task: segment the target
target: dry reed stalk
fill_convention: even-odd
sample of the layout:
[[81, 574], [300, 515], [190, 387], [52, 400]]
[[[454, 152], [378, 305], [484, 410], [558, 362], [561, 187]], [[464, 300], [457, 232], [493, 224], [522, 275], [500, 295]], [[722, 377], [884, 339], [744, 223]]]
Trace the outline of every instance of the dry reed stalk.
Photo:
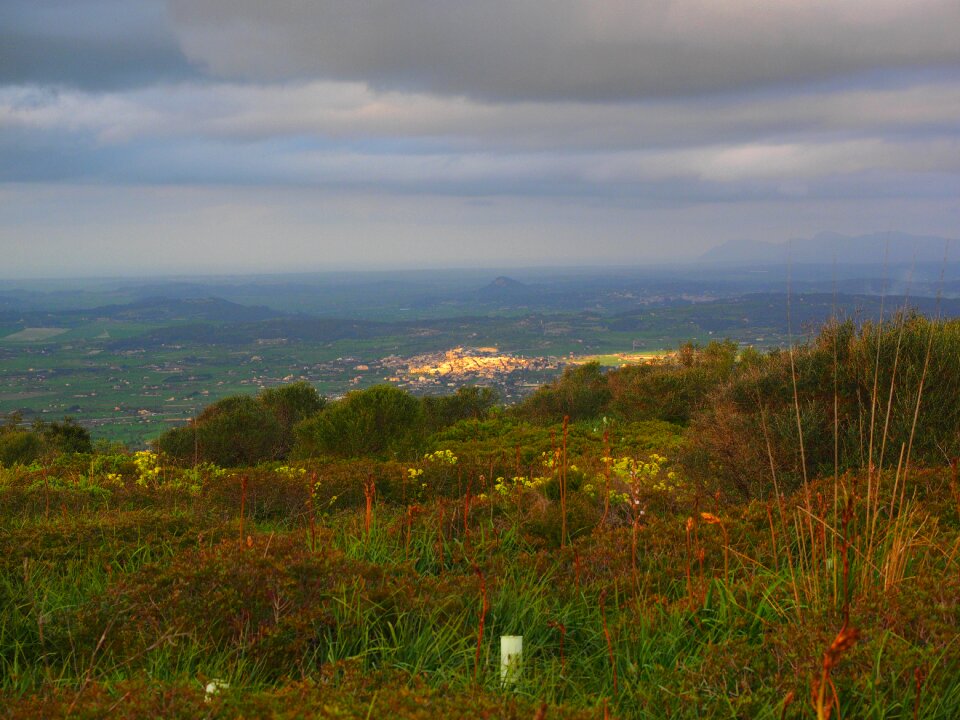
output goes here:
[[926, 677], [924, 669], [920, 666], [916, 666], [914, 670], [915, 691], [914, 706], [914, 720], [918, 720], [920, 707], [922, 688]]
[[375, 482], [371, 473], [364, 484], [365, 506], [364, 526], [365, 532], [365, 536], [369, 539], [372, 524], [373, 514], [373, 507], [376, 491]]
[[960, 458], [954, 458], [950, 461], [951, 475], [951, 482], [950, 480], [951, 493], [958, 510], [958, 514], [960, 514]]
[[561, 523], [561, 547], [565, 546], [567, 538], [567, 449], [569, 417], [565, 415], [563, 420], [562, 435], [562, 451], [561, 460], [560, 483]]
[[316, 471], [311, 473], [311, 480], [310, 491], [308, 495], [309, 525], [311, 544], [311, 552], [316, 552], [316, 530], [315, 513], [314, 492], [317, 482], [317, 476]]
[[925, 355], [924, 364], [920, 380], [908, 444], [904, 469], [904, 484], [905, 486], [909, 470], [913, 441], [919, 416], [920, 407], [931, 356], [933, 340], [936, 327], [936, 321], [940, 321], [941, 313], [941, 306], [944, 281], [950, 245], [949, 239], [945, 243], [944, 253], [937, 294], [935, 322], [929, 323], [930, 329]]
[[706, 588], [704, 567], [705, 553], [703, 546], [699, 542], [697, 528], [695, 525], [694, 530], [694, 542], [695, 542], [699, 573], [698, 580], [698, 586], [700, 590], [700, 603], [703, 604], [706, 598]]
[[566, 630], [566, 628], [564, 624], [558, 621], [552, 620], [548, 620], [547, 625], [549, 627], [557, 630], [559, 634], [559, 644], [561, 667], [561, 674], [565, 673], [565, 658], [564, 645]]
[[83, 682], [77, 692], [71, 704], [66, 711], [66, 717], [71, 717], [74, 709], [81, 696], [91, 682], [96, 659], [97, 655], [103, 646], [107, 636], [115, 621], [111, 620], [107, 624], [98, 642], [91, 655], [90, 662], [85, 673]]
[[[834, 264], [834, 291], [832, 316], [831, 321], [833, 328], [833, 340], [832, 344], [833, 356], [833, 423], [834, 445], [833, 509], [833, 516], [835, 520], [838, 516], [839, 496], [839, 353], [838, 349], [839, 335], [839, 323], [836, 310], [836, 294], [837, 290], [836, 277], [836, 269]], [[836, 566], [831, 574], [833, 599], [836, 605], [838, 588]], [[835, 537], [831, 536], [831, 558], [836, 559], [836, 542]]]
[[766, 504], [766, 510], [771, 536], [771, 543], [773, 555], [773, 565], [775, 569], [779, 569], [779, 565], [777, 541], [772, 512], [769, 500]]
[[787, 709], [793, 701], [795, 697], [795, 693], [790, 690], [784, 698], [781, 711], [780, 720], [785, 720], [786, 716]]
[[248, 487], [248, 479], [246, 474], [242, 475], [240, 484], [241, 488], [241, 497], [239, 517], [239, 533], [240, 545], [241, 551], [244, 547], [244, 516]]
[[908, 537], [907, 529], [915, 513], [911, 510], [907, 512], [895, 522], [893, 530], [888, 534], [889, 544], [881, 571], [884, 591], [888, 591], [903, 580], [906, 572], [906, 566], [910, 556], [910, 551], [915, 545], [925, 523], [921, 522]]
[[437, 524], [437, 539], [439, 554], [439, 563], [440, 571], [443, 571], [445, 564], [444, 531], [443, 533], [445, 514], [445, 501], [441, 500], [438, 505], [439, 520]]
[[[876, 497], [871, 497], [868, 491], [868, 517], [872, 516], [867, 545], [869, 555], [874, 547], [874, 541], [879, 504], [879, 498], [890, 418], [892, 414], [892, 403], [894, 395], [896, 376], [902, 339], [905, 328], [906, 307], [898, 316], [898, 334], [894, 362], [891, 374], [890, 386], [879, 455], [876, 486], [873, 491]], [[896, 495], [896, 485], [899, 481], [900, 474], [903, 458], [903, 449], [902, 449], [895, 479], [894, 490], [891, 499], [891, 512], [893, 505], [893, 499]], [[879, 357], [880, 342], [879, 338], [882, 337], [882, 328], [878, 328], [878, 355]]]
[[[793, 399], [797, 428], [803, 480], [804, 496], [807, 510], [812, 514], [812, 507], [806, 463], [806, 456], [800, 409], [794, 348], [792, 337], [792, 314], [791, 309], [792, 261], [789, 268], [787, 300], [788, 340], [788, 351], [793, 395]], [[808, 516], [808, 530], [811, 536], [811, 547], [814, 547], [813, 528], [812, 519]]]
[[888, 517], [892, 519], [894, 511], [894, 506], [896, 498], [903, 465], [906, 448], [906, 443], [902, 443], [893, 489], [891, 495], [890, 506], [888, 512]]
[[842, 540], [841, 548], [842, 556], [842, 581], [843, 597], [842, 610], [844, 627], [849, 624], [850, 595], [849, 580], [850, 575], [849, 552], [850, 545], [849, 538], [849, 528], [854, 512], [854, 496], [850, 494], [841, 518]]
[[[787, 528], [783, 506], [783, 501], [780, 493], [773, 453], [766, 420], [765, 409], [760, 399], [759, 392], [757, 392], [757, 402], [760, 410], [761, 424], [770, 466], [772, 480], [774, 487], [782, 533], [786, 536]], [[793, 554], [789, 543], [785, 543], [785, 547], [794, 595], [796, 612], [800, 614], [800, 600], [793, 560]]]
[[479, 618], [477, 642], [475, 653], [474, 682], [477, 682], [480, 658], [485, 626], [485, 619], [489, 609], [489, 604], [487, 594], [487, 587], [485, 578], [479, 567], [474, 564], [473, 569], [474, 573], [478, 576], [480, 584], [481, 610], [479, 614]]
[[897, 319], [898, 330], [894, 361], [891, 373], [890, 385], [887, 404], [884, 421], [883, 433], [881, 437], [881, 444], [878, 465], [881, 469], [883, 467], [886, 445], [888, 439], [890, 418], [892, 414], [892, 404], [894, 396], [897, 369], [899, 364], [899, 357], [902, 344], [902, 339], [905, 331], [907, 304], [907, 296], [905, 295], [903, 307], [899, 313]]
[[[471, 483], [469, 479], [468, 480], [466, 491], [464, 497], [463, 519], [464, 535], [465, 539], [469, 537], [469, 516], [471, 497]], [[481, 474], [481, 483], [483, 478]]]
[[693, 588], [691, 569], [691, 559], [693, 552], [691, 537], [692, 529], [693, 531], [694, 521], [692, 517], [688, 517], [685, 524], [687, 552], [685, 558], [686, 562], [685, 573], [686, 571], [687, 588], [691, 606], [691, 611], [693, 611], [695, 606]]
[[408, 558], [410, 544], [412, 535], [412, 526], [415, 515], [420, 513], [422, 509], [417, 505], [407, 506], [405, 529], [405, 558]]
[[[804, 566], [806, 562], [805, 587], [807, 597], [817, 601], [819, 597], [815, 583], [815, 575], [812, 571], [812, 551], [808, 556], [807, 547], [807, 536], [801, 532], [797, 532], [797, 539], [799, 547], [798, 558], [798, 570], [802, 577], [804, 577]], [[803, 527], [801, 519], [801, 513], [805, 513], [809, 523], [812, 523], [812, 518], [813, 514], [799, 505], [794, 508], [795, 513], [794, 517], [795, 527]]]
[[885, 250], [884, 269], [884, 283], [881, 294], [880, 314], [877, 326], [877, 345], [874, 368], [874, 382], [870, 397], [871, 407], [869, 430], [869, 434], [867, 474], [867, 487], [866, 528], [871, 526], [871, 502], [873, 495], [873, 479], [875, 470], [874, 457], [875, 427], [878, 392], [880, 358], [881, 354], [885, 295], [886, 291], [887, 255], [889, 249], [889, 242]]
[[408, 558], [410, 554], [410, 536], [413, 529], [413, 514], [417, 507], [416, 505], [407, 505], [407, 513], [406, 522], [404, 523], [403, 554], [404, 559]]
[[721, 519], [715, 515], [707, 512], [701, 512], [699, 516], [708, 524], [719, 526], [724, 536], [724, 580], [727, 584], [729, 580], [729, 536], [725, 525]]
[[610, 449], [609, 438], [609, 430], [605, 428], [603, 436], [604, 458], [604, 463], [605, 467], [604, 472], [605, 483], [604, 492], [604, 510], [599, 525], [604, 528], [609, 512], [611, 469], [612, 458]]
[[618, 692], [618, 679], [617, 670], [611, 636], [608, 629], [605, 610], [605, 601], [608, 589], [604, 588], [599, 595], [599, 608], [601, 616], [602, 626], [607, 645], [609, 661], [611, 666], [613, 679], [613, 693], [616, 698]]
[[[829, 720], [833, 707], [840, 701], [830, 676], [843, 654], [854, 646], [859, 638], [859, 630], [844, 625], [827, 650], [824, 654], [821, 672], [819, 679], [815, 679], [812, 686], [812, 699], [818, 720]], [[827, 692], [829, 688], [829, 696]]]

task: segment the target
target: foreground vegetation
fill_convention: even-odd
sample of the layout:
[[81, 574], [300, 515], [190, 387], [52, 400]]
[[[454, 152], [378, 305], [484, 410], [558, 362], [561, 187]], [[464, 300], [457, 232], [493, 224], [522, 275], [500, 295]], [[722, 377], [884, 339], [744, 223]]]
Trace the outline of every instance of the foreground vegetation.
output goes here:
[[[512, 411], [500, 409], [479, 389], [426, 403], [389, 388], [363, 391], [329, 404], [299, 385], [209, 409], [194, 426], [168, 435], [159, 453], [63, 452], [51, 446], [0, 471], [0, 706], [7, 717], [564, 717], [952, 718], [960, 716], [960, 490], [958, 478], [960, 325], [903, 316], [884, 326], [830, 325], [807, 347], [762, 356], [725, 343], [685, 348], [668, 362], [602, 373], [596, 366], [577, 367]], [[524, 635], [523, 660], [514, 682], [500, 682], [499, 636]]]

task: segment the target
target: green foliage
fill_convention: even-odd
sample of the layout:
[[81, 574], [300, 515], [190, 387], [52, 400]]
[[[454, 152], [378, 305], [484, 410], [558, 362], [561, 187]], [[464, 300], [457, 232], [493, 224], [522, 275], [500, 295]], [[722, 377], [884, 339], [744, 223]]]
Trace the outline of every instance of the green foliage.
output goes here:
[[89, 432], [70, 418], [66, 418], [62, 421], [47, 422], [37, 421], [29, 429], [22, 426], [19, 414], [13, 414], [0, 429], [0, 466], [19, 464], [26, 465], [42, 457], [52, 458], [78, 453], [88, 453], [93, 451]]
[[772, 491], [771, 459], [784, 491], [796, 488], [804, 478], [834, 472], [835, 462], [838, 470], [868, 466], [894, 468], [900, 463], [901, 451], [915, 462], [935, 462], [960, 454], [960, 321], [931, 321], [914, 314], [902, 314], [883, 324], [867, 323], [858, 328], [851, 322], [827, 324], [810, 344], [794, 349], [792, 366], [789, 352], [773, 352], [734, 372], [727, 381], [716, 385], [691, 424], [686, 460], [691, 469], [700, 476], [744, 496], [763, 495]]
[[[320, 412], [326, 404], [326, 400], [320, 396], [316, 389], [307, 382], [301, 381], [292, 384], [264, 390], [259, 394], [257, 399], [275, 416], [283, 431], [285, 438], [292, 440], [293, 436], [293, 427], [298, 423]], [[290, 449], [284, 448], [284, 454]]]
[[255, 464], [259, 462], [281, 459], [288, 455], [293, 445], [295, 425], [323, 409], [325, 402], [311, 385], [302, 381], [290, 385], [264, 390], [255, 398], [242, 395], [227, 397], [205, 408], [189, 426], [171, 429], [156, 440], [157, 449], [181, 464], [207, 462], [226, 467]]
[[599, 363], [593, 362], [580, 365], [567, 367], [559, 380], [541, 387], [515, 410], [519, 416], [539, 423], [558, 422], [567, 416], [572, 421], [595, 418], [600, 415], [610, 399], [610, 392], [606, 379]]
[[[568, 401], [558, 391], [533, 416], [494, 412], [441, 426], [476, 406], [477, 396], [430, 406], [388, 386], [352, 393], [297, 424], [298, 449], [312, 458], [225, 471], [213, 465], [180, 470], [159, 454], [62, 454], [0, 471], [0, 705], [8, 717], [535, 717], [677, 718], [814, 716], [809, 699], [846, 615], [861, 639], [831, 657], [830, 685], [841, 717], [960, 717], [958, 467], [944, 467], [941, 457], [958, 453], [960, 334], [956, 325], [905, 317], [883, 327], [834, 324], [795, 353], [735, 354], [729, 345], [684, 348], [674, 360], [632, 374], [623, 387], [672, 382], [676, 396], [657, 407], [646, 399], [622, 413], [690, 418], [681, 444], [681, 426], [654, 418], [635, 423], [613, 413], [561, 423], [573, 406], [603, 413], [628, 396], [610, 381], [621, 372], [570, 379]], [[229, 435], [270, 420], [282, 438], [277, 397], [235, 398], [209, 407], [196, 423]], [[522, 633], [525, 657], [515, 686], [499, 682], [499, 636]], [[916, 419], [913, 465], [906, 488], [893, 480]], [[771, 456], [782, 486], [778, 503], [741, 499], [763, 494]], [[0, 431], [0, 444], [25, 435], [41, 447], [42, 434], [9, 425]], [[799, 411], [810, 481], [802, 489], [797, 416]], [[285, 406], [311, 413], [308, 395], [295, 390]], [[847, 474], [833, 480], [834, 437]], [[691, 478], [676, 465], [678, 453], [699, 476]], [[561, 477], [566, 479], [565, 508], [559, 503]]]
[[[731, 341], [713, 342], [702, 348], [689, 343], [681, 347], [676, 356], [658, 362], [624, 367], [607, 374], [611, 397], [608, 411], [620, 417], [636, 420], [658, 419], [676, 423], [687, 423], [701, 406], [711, 390], [729, 378], [736, 369], [737, 345]], [[748, 353], [748, 363], [755, 356]]]
[[191, 464], [195, 462], [212, 462], [225, 467], [248, 465], [280, 457], [284, 446], [283, 429], [273, 413], [261, 403], [249, 396], [232, 396], [207, 407], [190, 426], [169, 431], [158, 438], [156, 445], [159, 451], [183, 464]]
[[441, 396], [426, 396], [421, 401], [423, 406], [424, 422], [428, 432], [434, 432], [443, 428], [453, 425], [459, 421], [468, 419], [479, 420], [486, 418], [497, 403], [498, 397], [497, 393], [493, 388], [472, 386], [459, 388], [454, 394]]
[[[294, 466], [249, 469], [243, 543], [236, 537], [241, 494], [238, 476], [210, 477], [199, 495], [129, 482], [115, 489], [110, 512], [92, 500], [61, 514], [58, 501], [70, 493], [90, 495], [95, 485], [51, 477], [52, 512], [40, 505], [27, 514], [2, 501], [0, 517], [10, 548], [0, 561], [0, 698], [8, 717], [299, 717], [304, 714], [411, 718], [501, 716], [532, 717], [544, 702], [551, 717], [599, 717], [606, 708], [620, 718], [810, 717], [810, 685], [841, 622], [822, 563], [811, 565], [795, 542], [805, 523], [775, 524], [781, 541], [772, 546], [766, 507], [758, 502], [715, 508], [731, 546], [730, 580], [724, 582], [724, 533], [702, 522], [687, 534], [689, 507], [648, 513], [637, 528], [622, 520], [600, 525], [602, 506], [580, 489], [569, 492], [567, 526], [573, 542], [560, 548], [560, 510], [535, 484], [472, 502], [468, 523], [447, 498], [409, 507], [378, 490], [369, 531], [364, 528], [363, 507], [317, 511], [310, 525], [303, 476]], [[939, 518], [909, 526], [927, 528], [923, 543], [908, 551], [909, 582], [859, 585], [852, 617], [863, 639], [844, 655], [832, 678], [844, 717], [912, 716], [915, 702], [920, 718], [951, 718], [960, 710], [956, 632], [960, 576], [948, 551], [957, 542], [958, 523], [946, 473], [923, 471], [918, 513]], [[524, 635], [524, 662], [515, 687], [499, 683], [499, 636]], [[637, 464], [618, 462], [617, 473], [656, 480], [659, 457]], [[489, 604], [477, 656], [481, 576]], [[359, 483], [367, 468], [344, 462], [341, 473]], [[853, 568], [883, 567], [877, 556], [867, 562], [854, 553]], [[821, 584], [823, 596], [810, 591], [797, 607], [794, 592]], [[216, 679], [230, 686], [208, 696], [203, 687]], [[97, 469], [127, 471], [119, 457]], [[36, 484], [42, 473], [31, 471], [16, 482]], [[920, 669], [922, 689], [917, 702], [915, 667]], [[430, 461], [453, 465], [445, 452]], [[799, 698], [782, 713], [788, 692]]]
[[404, 391], [389, 385], [378, 385], [368, 389], [350, 392], [341, 400], [332, 403], [316, 416], [300, 423], [295, 429], [296, 439], [294, 455], [300, 458], [322, 456], [352, 458], [365, 456], [376, 457], [408, 457], [420, 450], [424, 437], [424, 410], [420, 402]]
[[70, 418], [66, 418], [59, 422], [38, 422], [34, 424], [34, 432], [40, 437], [45, 453], [59, 454], [82, 453], [88, 453], [92, 451], [92, 443], [89, 431]]
[[8, 429], [0, 433], [0, 466], [27, 465], [40, 457], [42, 450], [42, 445], [36, 434], [26, 430], [14, 429]]
[[[709, 392], [736, 373], [739, 347], [732, 340], [714, 341], [703, 347], [688, 343], [681, 346], [676, 354], [655, 362], [624, 366], [604, 373], [596, 362], [567, 368], [559, 381], [542, 386], [516, 409], [518, 416], [543, 424], [559, 422], [566, 415], [573, 421], [609, 416], [631, 421], [661, 420], [673, 423], [687, 424], [705, 400]], [[756, 362], [757, 352], [747, 350], [746, 364]]]

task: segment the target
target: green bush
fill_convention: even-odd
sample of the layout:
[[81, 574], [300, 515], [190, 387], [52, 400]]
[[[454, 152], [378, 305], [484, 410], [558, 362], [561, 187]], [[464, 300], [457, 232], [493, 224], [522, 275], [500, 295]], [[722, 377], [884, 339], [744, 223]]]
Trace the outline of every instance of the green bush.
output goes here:
[[598, 362], [593, 362], [582, 365], [566, 367], [561, 378], [554, 382], [541, 387], [517, 408], [516, 412], [520, 417], [540, 423], [559, 422], [566, 416], [572, 421], [595, 418], [600, 416], [611, 397], [606, 378]]
[[296, 441], [294, 456], [301, 458], [325, 456], [345, 458], [370, 457], [413, 457], [421, 448], [425, 434], [423, 407], [419, 401], [406, 392], [388, 385], [378, 385], [368, 389], [350, 392], [343, 399], [330, 404], [319, 414], [300, 423], [295, 429]]
[[0, 465], [6, 466], [21, 465], [27, 465], [39, 458], [42, 450], [40, 439], [33, 433], [27, 430], [13, 429], [0, 433]]
[[833, 473], [835, 462], [840, 471], [868, 466], [896, 468], [902, 453], [916, 463], [937, 463], [960, 454], [960, 321], [932, 321], [914, 314], [904, 314], [880, 325], [869, 322], [858, 328], [851, 322], [827, 324], [810, 344], [795, 349], [792, 364], [789, 352], [775, 351], [741, 369], [711, 391], [701, 410], [693, 417], [687, 437], [686, 463], [699, 477], [745, 496], [762, 496], [772, 491], [771, 458], [783, 492], [795, 489], [804, 478]]
[[295, 425], [323, 409], [325, 401], [306, 381], [263, 391], [256, 397], [238, 395], [225, 398], [207, 407], [189, 426], [171, 429], [156, 440], [157, 449], [179, 464], [211, 462], [224, 467], [247, 465], [285, 458], [293, 446]]
[[494, 389], [486, 387], [461, 387], [452, 395], [424, 397], [421, 401], [423, 406], [425, 424], [428, 431], [433, 432], [443, 428], [451, 426], [460, 421], [471, 419], [478, 420], [486, 418], [497, 403], [498, 395]]
[[255, 464], [262, 461], [281, 457], [284, 444], [282, 427], [270, 410], [250, 396], [233, 396], [220, 401], [206, 408], [189, 427], [172, 429], [160, 436], [156, 442], [159, 451], [180, 463], [209, 462], [225, 467]]

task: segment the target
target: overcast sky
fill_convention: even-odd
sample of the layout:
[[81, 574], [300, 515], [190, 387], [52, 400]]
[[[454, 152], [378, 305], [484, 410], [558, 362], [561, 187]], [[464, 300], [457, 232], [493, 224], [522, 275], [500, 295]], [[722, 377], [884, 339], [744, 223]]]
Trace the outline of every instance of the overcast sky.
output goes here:
[[960, 1], [949, 0], [312, 0], [1, 0], [0, 22], [0, 277], [492, 265], [632, 264], [689, 259], [723, 241], [742, 238], [779, 241], [826, 231], [857, 233], [892, 230], [958, 237], [960, 221]]

